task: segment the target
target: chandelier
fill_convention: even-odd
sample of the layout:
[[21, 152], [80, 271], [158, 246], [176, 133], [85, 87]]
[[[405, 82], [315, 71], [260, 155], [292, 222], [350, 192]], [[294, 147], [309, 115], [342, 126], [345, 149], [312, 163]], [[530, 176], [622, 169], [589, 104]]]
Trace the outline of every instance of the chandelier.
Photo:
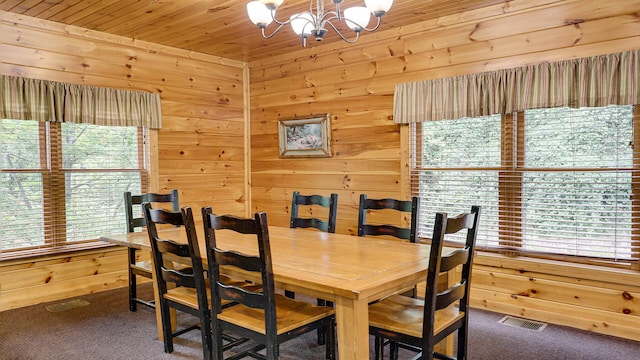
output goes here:
[[[335, 5], [335, 11], [325, 11], [325, 0], [320, 0], [310, 0], [309, 11], [294, 14], [286, 21], [276, 20], [276, 10], [285, 0], [255, 0], [247, 3], [247, 10], [250, 20], [261, 29], [262, 36], [267, 39], [271, 38], [286, 25], [290, 24], [293, 31], [302, 39], [302, 46], [306, 48], [306, 40], [309, 35], [313, 35], [316, 41], [322, 41], [328, 27], [332, 28], [339, 36], [343, 40], [349, 43], [355, 43], [363, 30], [370, 32], [377, 30], [381, 22], [381, 18], [391, 7], [393, 0], [364, 0], [366, 6], [354, 6], [341, 11], [341, 5], [344, 0], [331, 0]], [[333, 22], [343, 21], [349, 28], [355, 32], [355, 37], [350, 39], [340, 32]], [[366, 28], [370, 20], [370, 13], [377, 17], [377, 24], [372, 28]], [[273, 21], [277, 26], [270, 34], [266, 34], [266, 29]], [[313, 7], [315, 1], [315, 14]]]

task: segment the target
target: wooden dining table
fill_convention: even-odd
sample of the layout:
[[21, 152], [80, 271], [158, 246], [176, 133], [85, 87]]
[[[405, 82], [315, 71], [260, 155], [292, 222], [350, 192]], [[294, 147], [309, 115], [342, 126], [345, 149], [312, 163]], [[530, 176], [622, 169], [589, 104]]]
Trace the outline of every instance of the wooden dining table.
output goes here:
[[[373, 237], [360, 237], [342, 234], [335, 234], [306, 229], [269, 226], [269, 232], [274, 278], [278, 288], [332, 301], [335, 305], [338, 352], [340, 360], [357, 359], [369, 359], [368, 303], [409, 288], [425, 280], [429, 259], [430, 245]], [[255, 238], [223, 230], [215, 232], [218, 244], [221, 248], [233, 249], [250, 254], [257, 254], [257, 244]], [[101, 240], [120, 245], [151, 251], [147, 232], [135, 232], [102, 236]], [[185, 229], [177, 228], [159, 229], [159, 237], [187, 243]], [[203, 234], [201, 229], [198, 235], [201, 254], [206, 254]], [[158, 308], [155, 308], [159, 334], [162, 332]], [[453, 346], [445, 345], [445, 349]]]

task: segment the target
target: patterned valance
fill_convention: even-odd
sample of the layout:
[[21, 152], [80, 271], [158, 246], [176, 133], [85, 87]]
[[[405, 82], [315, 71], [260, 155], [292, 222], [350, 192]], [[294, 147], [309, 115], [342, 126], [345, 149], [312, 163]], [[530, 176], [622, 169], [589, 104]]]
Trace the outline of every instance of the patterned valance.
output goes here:
[[394, 97], [394, 123], [406, 123], [510, 113], [528, 109], [558, 107], [600, 107], [612, 104], [629, 105], [640, 103], [640, 50], [550, 63], [546, 62], [517, 68], [401, 84], [396, 85]]
[[150, 128], [161, 128], [161, 107], [159, 94], [137, 91], [107, 88], [17, 77], [4, 75], [0, 75], [0, 118], [23, 120], [86, 123], [98, 125], [117, 126], [140, 126]]

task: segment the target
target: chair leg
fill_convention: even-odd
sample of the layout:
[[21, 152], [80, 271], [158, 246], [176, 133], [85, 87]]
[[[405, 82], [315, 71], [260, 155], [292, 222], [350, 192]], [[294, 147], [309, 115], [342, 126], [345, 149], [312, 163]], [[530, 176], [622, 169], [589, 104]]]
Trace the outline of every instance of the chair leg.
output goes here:
[[326, 359], [329, 360], [336, 360], [336, 339], [334, 323], [335, 323], [334, 318], [330, 318], [327, 325], [323, 328], [325, 335], [326, 339], [325, 343]]
[[164, 349], [165, 353], [169, 353], [173, 352], [173, 335], [172, 328], [171, 324], [170, 311], [167, 305], [165, 305], [163, 300], [161, 299], [157, 305], [161, 307], [162, 328], [163, 336]]
[[390, 353], [390, 360], [398, 360], [399, 347], [395, 341], [389, 341]]
[[271, 343], [266, 346], [266, 353], [265, 351], [266, 359], [268, 360], [275, 359], [273, 360], [278, 359], [279, 355], [278, 343]]
[[383, 356], [383, 343], [382, 339], [378, 336], [375, 336], [374, 340], [374, 344], [375, 360], [381, 360], [381, 356]]
[[467, 351], [466, 352], [467, 342], [467, 329], [463, 326], [462, 328], [458, 329], [458, 335], [457, 333], [458, 338], [457, 345], [457, 360], [465, 360]]
[[137, 304], [135, 300], [137, 296], [136, 286], [136, 276], [133, 272], [131, 265], [135, 263], [135, 249], [129, 247], [128, 252], [128, 271], [129, 293], [129, 309], [132, 313], [137, 311]]
[[[325, 337], [326, 331], [325, 331], [322, 329], [318, 329], [317, 332], [317, 341], [318, 345], [324, 345], [326, 340]], [[317, 305], [320, 306], [325, 306], [325, 300], [321, 299], [317, 299]]]
[[[318, 345], [322, 345], [325, 344], [325, 333], [319, 329], [318, 328], [317, 335], [317, 341]], [[317, 300], [317, 304], [318, 306], [322, 306], [333, 307], [333, 302], [324, 300], [319, 298]]]
[[223, 335], [219, 325], [218, 327], [213, 321], [210, 327], [212, 334], [212, 360], [224, 360], [223, 353], [224, 349], [223, 342]]
[[207, 311], [205, 309], [205, 313], [200, 316], [201, 320], [201, 324], [200, 326], [202, 341], [203, 348], [204, 360], [212, 360], [213, 358], [212, 348], [213, 344], [211, 328], [211, 321]]

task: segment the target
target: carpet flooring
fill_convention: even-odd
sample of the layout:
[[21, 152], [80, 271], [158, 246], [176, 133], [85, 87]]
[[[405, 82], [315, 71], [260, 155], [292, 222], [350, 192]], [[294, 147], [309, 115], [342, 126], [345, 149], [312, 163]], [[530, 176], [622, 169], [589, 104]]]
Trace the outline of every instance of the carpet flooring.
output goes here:
[[[195, 330], [175, 340], [173, 354], [163, 353], [163, 346], [157, 337], [154, 311], [141, 305], [135, 314], [128, 310], [126, 287], [56, 302], [0, 312], [0, 360], [139, 360], [156, 359], [189, 360], [202, 358], [200, 336]], [[640, 343], [550, 324], [540, 332], [499, 324], [502, 314], [473, 309], [470, 316], [470, 332], [468, 348], [468, 360], [547, 360], [640, 359]], [[310, 333], [282, 345], [280, 360], [305, 359], [324, 359], [324, 347], [316, 344], [316, 333]], [[195, 322], [194, 318], [184, 314], [178, 316], [179, 325]], [[413, 354], [403, 349], [400, 355], [401, 360], [408, 359]], [[151, 298], [151, 284], [141, 291]]]

